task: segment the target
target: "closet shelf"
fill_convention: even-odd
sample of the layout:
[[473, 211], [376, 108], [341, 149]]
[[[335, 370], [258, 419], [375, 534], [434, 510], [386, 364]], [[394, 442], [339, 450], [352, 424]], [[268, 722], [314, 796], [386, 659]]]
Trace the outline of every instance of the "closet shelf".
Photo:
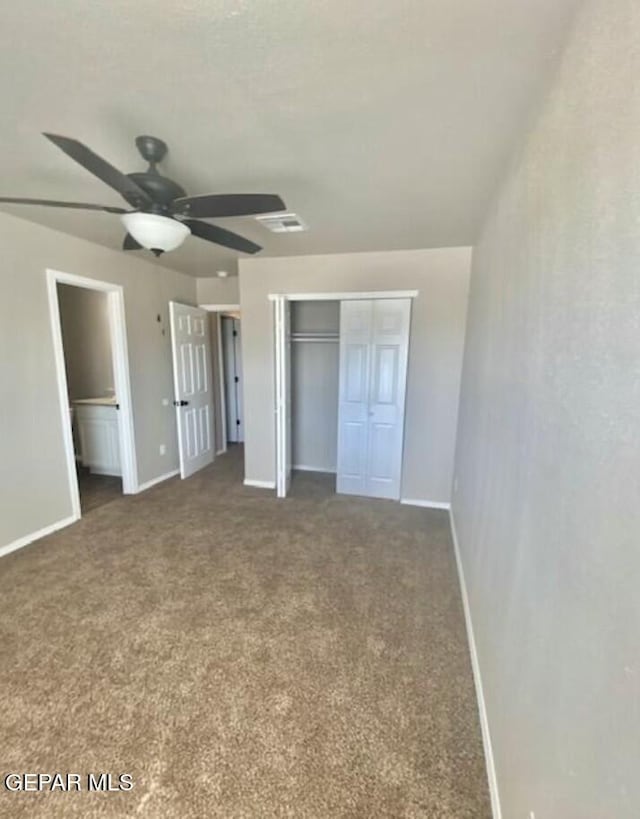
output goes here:
[[339, 342], [339, 333], [335, 331], [330, 331], [326, 332], [322, 331], [311, 331], [303, 332], [300, 331], [291, 333], [290, 338], [292, 342]]

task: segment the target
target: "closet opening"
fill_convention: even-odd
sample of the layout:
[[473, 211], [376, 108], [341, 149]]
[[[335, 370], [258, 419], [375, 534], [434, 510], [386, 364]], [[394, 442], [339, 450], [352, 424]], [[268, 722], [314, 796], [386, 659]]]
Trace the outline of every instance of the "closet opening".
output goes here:
[[338, 435], [339, 351], [340, 301], [299, 301], [291, 303], [290, 327], [291, 351], [291, 431], [292, 487], [303, 486], [311, 491], [332, 493], [336, 491]]
[[274, 324], [275, 402], [275, 468], [277, 497], [286, 497], [297, 475], [315, 473], [336, 493], [400, 500], [401, 493], [405, 403], [412, 299], [418, 291], [383, 292], [372, 293], [272, 295]]

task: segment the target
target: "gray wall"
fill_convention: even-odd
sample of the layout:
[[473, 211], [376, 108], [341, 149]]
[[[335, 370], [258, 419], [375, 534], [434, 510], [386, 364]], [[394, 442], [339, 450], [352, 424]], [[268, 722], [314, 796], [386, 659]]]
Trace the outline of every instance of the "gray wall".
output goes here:
[[[305, 467], [327, 472], [335, 472], [337, 461], [339, 371], [339, 346], [337, 342], [293, 342], [291, 348], [292, 433], [292, 451], [294, 467]], [[296, 302], [291, 304], [291, 328], [293, 332], [325, 331], [338, 333], [340, 305], [336, 302]]]
[[[0, 214], [0, 245], [2, 249], [0, 315], [0, 356], [2, 393], [0, 404], [0, 547], [71, 515], [71, 502], [66, 473], [45, 274], [46, 267], [123, 285], [124, 291], [139, 481], [145, 482], [178, 467], [174, 407], [162, 405], [162, 399], [173, 396], [168, 309], [169, 299], [194, 303], [196, 295], [195, 279], [148, 263], [141, 255], [119, 253], [5, 214]], [[161, 442], [167, 445], [167, 455], [158, 454]]]
[[637, 2], [601, 0], [584, 5], [554, 83], [528, 137], [507, 173], [474, 253], [456, 464], [458, 487], [453, 504], [478, 651], [505, 819], [534, 815], [542, 819], [636, 819], [640, 814], [640, 252], [640, 6]]
[[214, 277], [208, 278], [199, 278], [197, 281], [197, 300], [199, 305], [214, 304], [222, 304], [227, 305], [239, 303], [239, 280], [237, 276], [230, 276], [226, 279]]
[[58, 284], [58, 296], [69, 399], [100, 397], [113, 393], [114, 385], [109, 319], [108, 298], [106, 293], [68, 285]]
[[274, 388], [272, 305], [268, 300], [268, 293], [419, 289], [420, 295], [414, 301], [409, 355], [402, 496], [406, 498], [448, 503], [450, 495], [471, 252], [470, 248], [449, 248], [444, 249], [342, 254], [299, 257], [240, 259], [240, 300], [242, 313], [245, 413], [245, 469], [248, 480], [275, 481]]

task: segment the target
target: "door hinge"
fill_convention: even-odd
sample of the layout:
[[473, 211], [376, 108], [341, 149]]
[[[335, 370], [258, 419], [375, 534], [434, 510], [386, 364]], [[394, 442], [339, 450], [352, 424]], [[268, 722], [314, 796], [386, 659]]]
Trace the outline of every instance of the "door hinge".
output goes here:
[[240, 419], [236, 419], [236, 424], [239, 425], [240, 425], [241, 422]]
[[239, 382], [239, 378], [240, 377], [236, 376], [234, 378], [235, 383], [238, 383]]
[[236, 337], [237, 337], [238, 334], [236, 330], [233, 330], [233, 336]]

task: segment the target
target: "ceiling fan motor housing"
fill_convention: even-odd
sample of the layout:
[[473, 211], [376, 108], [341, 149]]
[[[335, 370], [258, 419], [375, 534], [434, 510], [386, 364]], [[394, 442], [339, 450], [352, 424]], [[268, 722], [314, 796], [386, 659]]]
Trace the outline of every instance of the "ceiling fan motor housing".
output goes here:
[[145, 172], [135, 172], [126, 175], [131, 179], [146, 193], [152, 201], [152, 205], [142, 208], [144, 211], [154, 213], [165, 213], [170, 211], [173, 200], [186, 196], [185, 190], [174, 181], [161, 175], [153, 167]]
[[143, 209], [147, 212], [156, 213], [167, 213], [173, 200], [187, 195], [184, 189], [172, 180], [159, 174], [156, 168], [156, 164], [162, 161], [168, 150], [166, 143], [161, 139], [148, 135], [141, 135], [136, 138], [135, 143], [141, 155], [150, 165], [149, 169], [145, 172], [135, 172], [126, 175], [131, 179], [141, 188], [145, 191], [152, 201], [152, 205]]

